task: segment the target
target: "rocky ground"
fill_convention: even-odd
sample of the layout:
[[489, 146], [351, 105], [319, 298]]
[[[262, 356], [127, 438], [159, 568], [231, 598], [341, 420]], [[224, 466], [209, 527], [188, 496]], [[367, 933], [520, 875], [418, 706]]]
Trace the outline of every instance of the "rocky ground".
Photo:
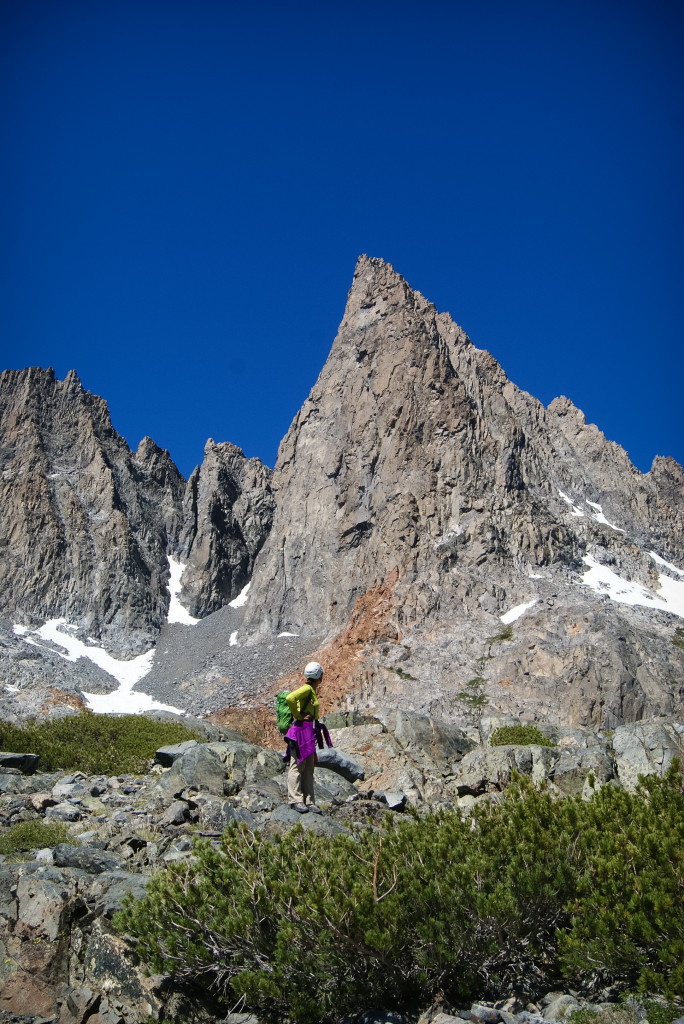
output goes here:
[[[171, 862], [192, 856], [192, 839], [199, 834], [217, 843], [228, 822], [238, 819], [270, 836], [299, 824], [324, 836], [342, 832], [355, 822], [370, 826], [380, 823], [389, 807], [400, 815], [409, 808], [457, 808], [466, 814], [478, 801], [498, 801], [514, 770], [546, 783], [559, 794], [589, 793], [591, 782], [635, 788], [638, 774], [664, 774], [673, 757], [682, 754], [684, 723], [664, 720], [621, 727], [609, 735], [587, 729], [540, 726], [554, 746], [487, 746], [492, 730], [513, 720], [498, 715], [482, 719], [478, 732], [405, 712], [375, 709], [373, 713], [336, 713], [326, 717], [335, 746], [322, 754], [316, 769], [316, 796], [323, 813], [301, 815], [288, 806], [283, 762], [279, 752], [250, 744], [229, 729], [198, 719], [185, 721], [205, 738], [158, 751], [155, 764], [145, 776], [93, 777], [79, 773], [40, 773], [32, 759], [0, 754], [0, 835], [19, 822], [63, 823], [67, 841], [32, 852], [20, 862], [8, 854], [0, 865], [0, 1024], [47, 1024], [137, 1024], [170, 1019], [215, 1021], [196, 997], [175, 988], [168, 978], [147, 974], [110, 922], [126, 894], [142, 895], [152, 872]], [[519, 1024], [560, 1020], [571, 1005], [582, 1004], [576, 993], [555, 994], [533, 1007], [504, 1002], [497, 1008], [465, 1008], [458, 1017], [425, 1015], [423, 1024], [448, 1024], [452, 1019], [494, 1024]], [[401, 1021], [400, 1015], [377, 1015], [364, 1021]]]

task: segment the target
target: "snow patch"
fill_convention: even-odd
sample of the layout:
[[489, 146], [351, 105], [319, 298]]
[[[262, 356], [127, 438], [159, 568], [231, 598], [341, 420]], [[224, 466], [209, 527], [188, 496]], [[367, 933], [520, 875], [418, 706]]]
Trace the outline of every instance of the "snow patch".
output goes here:
[[14, 694], [20, 692], [20, 688], [18, 686], [11, 684], [4, 684], [4, 690], [9, 693]]
[[[595, 506], [598, 510], [592, 517], [597, 522], [607, 526], [615, 531], [625, 534], [625, 530], [616, 526], [608, 521], [602, 511], [601, 506]], [[586, 502], [591, 505], [594, 506], [594, 503]]]
[[169, 556], [167, 557], [168, 562], [170, 577], [167, 589], [170, 595], [170, 601], [167, 622], [191, 625], [197, 624], [200, 620], [190, 615], [188, 611], [182, 606], [179, 599], [179, 595], [182, 587], [181, 579], [186, 566]]
[[533, 607], [537, 602], [536, 598], [531, 601], [514, 607], [500, 617], [500, 620], [506, 625], [511, 624], [522, 616], [525, 612]]
[[598, 593], [606, 595], [616, 602], [670, 612], [684, 618], [684, 581], [675, 580], [664, 574], [659, 575], [660, 589], [656, 595], [639, 583], [622, 579], [609, 568], [587, 555], [583, 560], [589, 567], [582, 577], [582, 582]]
[[[28, 637], [26, 627], [14, 625], [14, 632], [28, 643], [49, 650], [72, 663], [83, 657], [88, 658], [119, 682], [119, 688], [110, 694], [93, 694], [83, 693], [87, 706], [96, 713], [117, 713], [136, 714], [149, 710], [165, 710], [181, 714], [185, 713], [178, 708], [158, 702], [147, 694], [133, 691], [133, 686], [151, 670], [154, 658], [154, 649], [127, 661], [116, 659], [101, 647], [89, 646], [66, 630], [72, 631], [77, 628], [61, 618], [48, 621]], [[65, 653], [46, 647], [46, 642], [58, 645]], [[40, 643], [34, 637], [44, 641]]]
[[289, 632], [281, 632], [278, 636], [277, 638], [296, 637], [299, 635]]
[[579, 509], [571, 498], [559, 489], [558, 493], [563, 500], [568, 504], [572, 506], [572, 515], [578, 517], [584, 517], [585, 513]]
[[238, 643], [238, 631], [233, 631], [230, 636], [229, 641], [229, 646], [236, 646]]
[[653, 551], [649, 552], [651, 558], [658, 564], [669, 569], [680, 576], [684, 576], [684, 570], [678, 568], [673, 564], [668, 562], [658, 555]]
[[237, 597], [233, 601], [229, 602], [229, 607], [237, 608], [242, 607], [246, 604], [251, 583], [250, 580], [245, 586]]

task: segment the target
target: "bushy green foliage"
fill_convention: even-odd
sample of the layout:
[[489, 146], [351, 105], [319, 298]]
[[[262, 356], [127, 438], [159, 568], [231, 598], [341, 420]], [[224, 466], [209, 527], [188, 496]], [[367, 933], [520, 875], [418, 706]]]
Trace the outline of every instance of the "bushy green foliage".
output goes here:
[[150, 760], [159, 746], [183, 742], [198, 736], [179, 723], [165, 723], [139, 715], [107, 716], [86, 711], [79, 714], [48, 722], [31, 721], [21, 728], [6, 722], [0, 722], [0, 749], [10, 752], [36, 753], [40, 755], [39, 769], [43, 771], [62, 770], [79, 770], [89, 774], [139, 774], [148, 770]]
[[533, 995], [561, 984], [564, 976], [577, 986], [592, 987], [615, 982], [684, 995], [684, 798], [676, 765], [665, 780], [650, 779], [636, 796], [606, 786], [588, 802], [577, 799], [556, 800], [524, 780], [513, 785], [500, 805], [477, 808], [470, 822], [445, 812], [405, 821], [388, 820], [384, 829], [324, 839], [298, 827], [269, 841], [237, 824], [228, 829], [218, 850], [205, 841], [197, 841], [195, 862], [171, 864], [153, 879], [143, 900], [129, 905], [116, 922], [133, 936], [142, 958], [181, 979], [199, 981], [234, 1001], [241, 996], [263, 1020], [307, 1024], [334, 1020], [372, 1004], [405, 1009], [427, 1004], [440, 993], [451, 1003], [511, 991]]
[[484, 692], [484, 678], [480, 676], [476, 676], [466, 683], [466, 689], [456, 694], [456, 699], [460, 704], [466, 716], [472, 723], [477, 725], [484, 711], [488, 704], [488, 699]]
[[552, 740], [545, 736], [536, 726], [528, 725], [501, 726], [491, 734], [490, 741], [491, 746], [512, 745], [537, 745], [550, 747], [555, 745]]
[[0, 835], [0, 854], [8, 855], [33, 849], [51, 848], [67, 840], [68, 830], [65, 824], [61, 823], [47, 824], [37, 820], [15, 823], [4, 834]]

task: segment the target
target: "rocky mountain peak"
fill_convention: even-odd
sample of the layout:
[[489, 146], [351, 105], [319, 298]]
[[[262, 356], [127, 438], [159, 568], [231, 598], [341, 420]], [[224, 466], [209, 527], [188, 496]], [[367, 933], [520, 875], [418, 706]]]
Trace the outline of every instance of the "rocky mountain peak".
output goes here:
[[[427, 710], [427, 692], [449, 714], [448, 695], [483, 670], [488, 638], [501, 632], [500, 617], [513, 607], [545, 604], [545, 614], [530, 612], [523, 628], [531, 649], [547, 651], [532, 671], [521, 651], [494, 684], [499, 710], [519, 710], [521, 699], [545, 714], [562, 665], [593, 697], [567, 713], [598, 721], [607, 704], [619, 704], [618, 716], [642, 714], [647, 706], [664, 709], [671, 700], [653, 681], [658, 672], [643, 664], [648, 641], [631, 633], [632, 660], [601, 638], [610, 655], [597, 658], [595, 645], [608, 620], [593, 615], [594, 594], [580, 589], [586, 556], [621, 567], [629, 579], [657, 590], [657, 576], [649, 552], [654, 547], [681, 556], [682, 492], [675, 493], [676, 471], [660, 467], [652, 480], [637, 471], [622, 448], [606, 439], [566, 397], [557, 398], [547, 409], [513, 384], [491, 354], [477, 349], [459, 326], [429, 303], [383, 260], [359, 258], [342, 322], [325, 366], [282, 443], [272, 481], [277, 504], [272, 530], [256, 563], [244, 627], [259, 635], [310, 630], [327, 633], [333, 646], [362, 596], [380, 588], [386, 596], [384, 638], [374, 634], [355, 654], [357, 666], [349, 675], [349, 691], [364, 692], [370, 703], [379, 693]], [[594, 652], [578, 669], [575, 636], [583, 634], [582, 649]], [[585, 622], [569, 635], [567, 625], [578, 617]], [[422, 680], [417, 695], [409, 680]], [[620, 688], [632, 688], [629, 703]]]
[[74, 370], [61, 382], [52, 371], [34, 367], [21, 371], [6, 371], [0, 375], [0, 467], [2, 471], [0, 509], [0, 568], [4, 581], [0, 602], [0, 612], [17, 623], [31, 624], [60, 616], [79, 624], [84, 634], [100, 637], [115, 650], [138, 650], [148, 645], [163, 621], [168, 600], [166, 550], [180, 525], [179, 506], [185, 482], [168, 456], [151, 443], [141, 445], [136, 457], [112, 426], [106, 401], [84, 390]]
[[247, 459], [241, 449], [229, 442], [217, 443], [210, 437], [205, 446], [203, 463], [190, 474], [183, 505], [183, 525], [180, 548], [186, 567], [183, 576], [182, 601], [193, 615], [203, 616], [220, 608], [235, 598], [250, 580], [255, 560], [272, 525], [274, 501], [271, 489], [271, 470], [258, 459]]

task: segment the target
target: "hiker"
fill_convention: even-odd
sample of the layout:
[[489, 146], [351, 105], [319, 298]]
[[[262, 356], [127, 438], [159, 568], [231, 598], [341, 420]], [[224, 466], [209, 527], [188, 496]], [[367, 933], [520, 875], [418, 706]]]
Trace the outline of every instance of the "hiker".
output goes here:
[[288, 778], [288, 799], [291, 806], [300, 813], [312, 812], [320, 815], [321, 811], [315, 803], [314, 792], [314, 769], [316, 745], [323, 746], [324, 739], [328, 746], [332, 745], [328, 731], [324, 724], [319, 722], [319, 705], [316, 693], [316, 689], [323, 675], [322, 666], [316, 662], [310, 662], [305, 666], [304, 675], [306, 681], [303, 685], [287, 694], [286, 700], [294, 721], [285, 735], [288, 742], [289, 765]]

